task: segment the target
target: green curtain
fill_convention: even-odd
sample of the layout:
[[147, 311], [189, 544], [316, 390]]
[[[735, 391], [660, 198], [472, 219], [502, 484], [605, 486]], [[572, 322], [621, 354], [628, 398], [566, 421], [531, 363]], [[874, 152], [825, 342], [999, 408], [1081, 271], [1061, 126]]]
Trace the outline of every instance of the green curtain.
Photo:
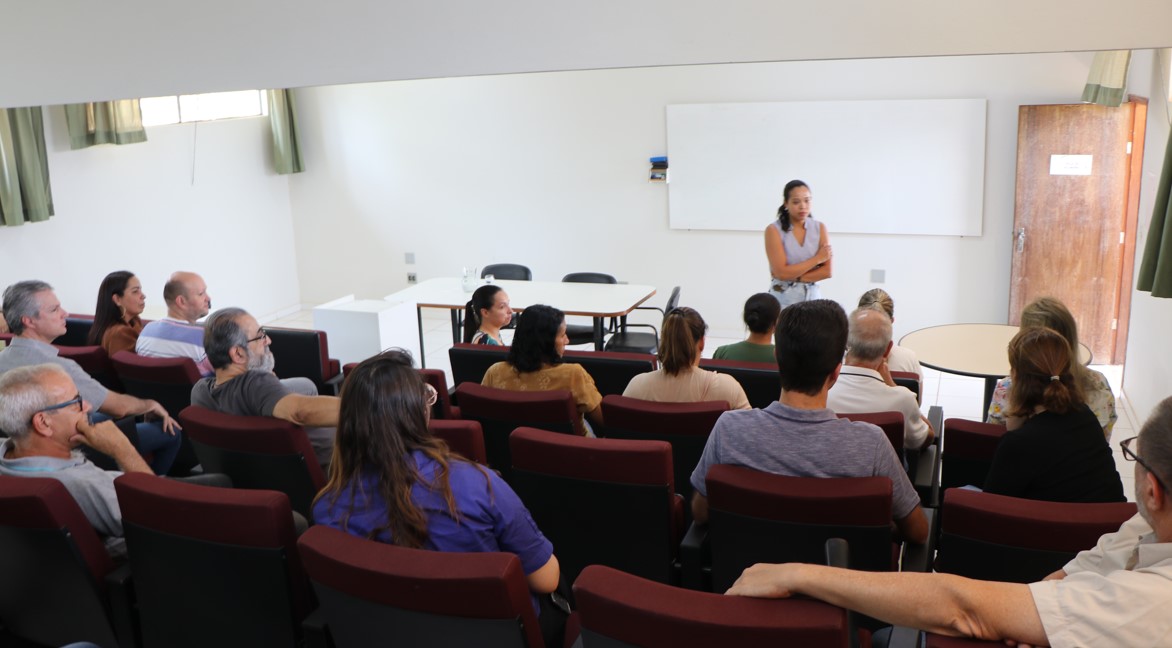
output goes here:
[[1113, 107], [1117, 107], [1121, 105], [1124, 99], [1124, 94], [1131, 53], [1130, 50], [1096, 51], [1081, 100], [1086, 103], [1090, 103]]
[[305, 170], [300, 150], [297, 126], [296, 105], [292, 90], [286, 89], [274, 89], [268, 91], [269, 113], [273, 139], [273, 158], [276, 171], [280, 174], [300, 173]]
[[145, 142], [147, 138], [142, 123], [140, 104], [138, 99], [74, 104], [65, 105], [65, 110], [72, 150], [81, 149], [100, 144], [112, 144], [119, 145]]
[[15, 226], [28, 222], [46, 221], [54, 214], [44, 133], [42, 109], [38, 107], [25, 108], [11, 108], [0, 111], [0, 225]]
[[1172, 221], [1172, 205], [1169, 200], [1172, 195], [1172, 133], [1165, 152], [1164, 164], [1157, 190], [1156, 199], [1142, 261], [1139, 268], [1137, 290], [1150, 292], [1153, 297], [1172, 297], [1172, 227], [1167, 227]]

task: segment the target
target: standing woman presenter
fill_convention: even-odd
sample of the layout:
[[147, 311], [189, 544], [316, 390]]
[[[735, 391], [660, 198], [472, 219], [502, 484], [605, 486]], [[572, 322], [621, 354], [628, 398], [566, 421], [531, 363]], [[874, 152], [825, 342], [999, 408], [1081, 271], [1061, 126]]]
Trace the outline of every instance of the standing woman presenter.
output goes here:
[[821, 295], [816, 282], [831, 277], [831, 249], [825, 225], [815, 220], [811, 215], [811, 193], [807, 184], [800, 180], [793, 180], [786, 184], [783, 194], [783, 202], [778, 211], [778, 218], [765, 228], [765, 245], [771, 273], [770, 293], [777, 299], [782, 308], [798, 302], [819, 299]]

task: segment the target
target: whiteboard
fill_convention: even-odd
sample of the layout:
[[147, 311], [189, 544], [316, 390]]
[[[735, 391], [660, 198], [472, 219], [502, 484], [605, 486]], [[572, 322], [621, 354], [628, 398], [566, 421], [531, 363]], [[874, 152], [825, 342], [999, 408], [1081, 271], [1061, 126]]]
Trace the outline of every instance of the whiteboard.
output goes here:
[[985, 99], [941, 99], [668, 105], [666, 112], [669, 166], [669, 221], [672, 229], [739, 230], [760, 231], [776, 217], [784, 186], [790, 179], [801, 179], [811, 186], [812, 214], [833, 233], [852, 233], [981, 236], [982, 229], [986, 112]]

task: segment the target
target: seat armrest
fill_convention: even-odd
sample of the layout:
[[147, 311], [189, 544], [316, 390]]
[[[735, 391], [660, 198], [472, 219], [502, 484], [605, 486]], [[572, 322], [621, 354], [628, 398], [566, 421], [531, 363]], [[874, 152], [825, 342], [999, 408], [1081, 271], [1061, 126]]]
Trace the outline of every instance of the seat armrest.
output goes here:
[[711, 591], [711, 550], [708, 538], [708, 526], [693, 522], [689, 527], [680, 545], [681, 572], [681, 585], [685, 588], [700, 591]]
[[932, 445], [936, 446], [940, 445], [943, 427], [944, 416], [942, 406], [937, 405], [930, 406], [927, 418], [929, 423], [934, 431], [935, 435]]
[[[849, 569], [849, 543], [841, 538], [830, 538], [825, 543], [825, 549], [826, 565], [833, 567]], [[846, 610], [847, 620], [848, 644], [850, 648], [858, 648], [859, 642], [856, 613], [850, 610]]]
[[322, 395], [339, 395], [344, 378], [344, 374], [339, 373], [332, 378], [326, 381], [327, 393]]
[[305, 648], [335, 648], [322, 608], [318, 607], [308, 614], [302, 622], [303, 635]]
[[933, 508], [924, 508], [923, 511], [927, 520], [929, 528], [928, 541], [922, 545], [909, 542], [904, 543], [901, 571], [927, 573], [932, 571], [932, 562], [935, 551], [935, 540], [937, 536], [938, 510]]
[[901, 626], [893, 626], [888, 643], [888, 648], [918, 648], [921, 644], [922, 634], [918, 629]]
[[110, 605], [112, 625], [120, 648], [138, 648], [142, 645], [133, 580], [129, 563], [124, 563], [103, 577]]
[[921, 505], [925, 507], [938, 507], [937, 499], [939, 490], [939, 474], [940, 448], [935, 445], [930, 445], [920, 451], [913, 482], [915, 489], [920, 497]]

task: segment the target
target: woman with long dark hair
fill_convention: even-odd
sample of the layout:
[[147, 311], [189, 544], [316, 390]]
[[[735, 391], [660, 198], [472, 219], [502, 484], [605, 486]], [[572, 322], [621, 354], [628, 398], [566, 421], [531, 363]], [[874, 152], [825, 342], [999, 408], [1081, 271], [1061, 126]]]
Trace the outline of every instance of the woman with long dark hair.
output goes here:
[[698, 366], [704, 348], [707, 325], [697, 311], [688, 307], [678, 307], [668, 312], [662, 324], [658, 353], [660, 368], [655, 371], [641, 374], [633, 377], [622, 395], [627, 397], [660, 402], [691, 402], [722, 401], [727, 403], [730, 409], [750, 409], [751, 407], [743, 388], [732, 376], [702, 369]]
[[89, 333], [88, 341], [89, 345], [101, 345], [109, 355], [126, 350], [133, 351], [138, 337], [144, 326], [140, 318], [145, 306], [145, 299], [140, 280], [129, 271], [116, 271], [107, 275], [101, 283], [95, 309], [94, 321]]
[[[496, 363], [488, 369], [482, 381], [484, 386], [517, 391], [537, 391], [568, 390], [573, 394], [579, 413], [596, 425], [602, 425], [601, 404], [602, 397], [590, 376], [580, 364], [562, 362], [565, 347], [569, 341], [566, 332], [565, 314], [560, 310], [546, 305], [533, 305], [525, 309], [517, 318], [516, 330], [506, 361]], [[577, 427], [579, 434], [586, 435], [589, 431], [580, 415]]]
[[816, 282], [831, 277], [831, 249], [825, 224], [814, 220], [811, 215], [811, 193], [808, 185], [800, 180], [793, 180], [786, 184], [783, 193], [783, 202], [777, 213], [777, 219], [765, 228], [765, 244], [771, 275], [770, 293], [777, 299], [782, 308], [793, 303], [821, 298]]
[[1125, 500], [1121, 481], [1110, 449], [1097, 419], [1085, 403], [1083, 392], [1072, 370], [1074, 364], [1070, 345], [1062, 335], [1049, 328], [1032, 327], [1023, 329], [1012, 339], [1008, 347], [1012, 384], [1009, 394], [1007, 431], [998, 446], [983, 489], [988, 492], [1029, 499], [1065, 502], [1120, 502]]
[[313, 515], [317, 524], [326, 525], [360, 537], [405, 547], [456, 552], [509, 552], [518, 556], [533, 594], [547, 594], [559, 587], [560, 569], [551, 544], [538, 529], [517, 495], [496, 473], [450, 452], [446, 444], [432, 435], [428, 428], [429, 412], [436, 395], [420, 377], [408, 352], [392, 349], [360, 363], [347, 378], [342, 388], [337, 435], [327, 483], [314, 502]]
[[743, 341], [718, 347], [713, 354], [713, 359], [722, 359], [776, 364], [773, 336], [780, 313], [780, 307], [776, 299], [769, 293], [758, 293], [753, 295], [746, 301], [743, 312], [743, 320], [749, 331], [749, 337]]
[[463, 343], [504, 346], [500, 330], [511, 322], [513, 314], [509, 301], [509, 296], [500, 286], [487, 284], [476, 289], [465, 308]]

